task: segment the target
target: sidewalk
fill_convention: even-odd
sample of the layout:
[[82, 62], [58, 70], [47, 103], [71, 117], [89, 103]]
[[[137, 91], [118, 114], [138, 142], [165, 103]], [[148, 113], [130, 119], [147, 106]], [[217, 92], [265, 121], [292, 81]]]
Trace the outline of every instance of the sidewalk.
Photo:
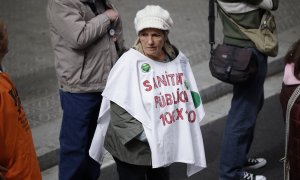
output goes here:
[[[0, 11], [0, 18], [5, 20], [8, 24], [9, 38], [9, 53], [4, 62], [4, 66], [7, 72], [9, 72], [17, 87], [31, 126], [34, 140], [41, 167], [45, 174], [45, 170], [57, 164], [59, 148], [58, 138], [61, 120], [61, 111], [58, 94], [57, 82], [54, 69], [53, 55], [50, 43], [48, 28], [45, 11], [47, 0], [28, 0], [24, 1], [12, 0], [1, 2]], [[207, 19], [208, 11], [208, 1], [196, 0], [183, 1], [179, 0], [153, 0], [149, 2], [148, 0], [113, 0], [118, 8], [123, 21], [124, 35], [125, 40], [128, 47], [133, 43], [136, 37], [133, 21], [136, 11], [148, 4], [158, 4], [165, 8], [170, 12], [175, 24], [170, 33], [170, 38], [172, 42], [187, 55], [191, 62], [203, 100], [205, 103], [206, 117], [203, 123], [207, 126], [227, 115], [228, 107], [230, 100], [230, 95], [224, 95], [231, 92], [231, 86], [218, 81], [211, 76], [208, 67], [209, 52], [208, 35], [208, 23]], [[281, 0], [279, 10], [274, 13], [277, 21], [278, 33], [279, 31], [280, 52], [277, 58], [270, 58], [268, 74], [271, 76], [276, 75], [275, 81], [266, 81], [266, 91], [274, 91], [273, 94], [279, 93], [277, 85], [281, 83], [281, 77], [276, 77], [283, 70], [283, 63], [280, 59], [284, 54], [289, 46], [300, 37], [300, 0]], [[102, 167], [105, 173], [113, 175], [114, 171], [111, 171], [113, 163], [109, 156]], [[216, 26], [216, 41], [220, 42], [222, 36], [220, 23], [217, 17]], [[53, 180], [57, 179], [57, 170], [50, 176]], [[221, 105], [216, 108], [215, 105]]]
[[[205, 103], [204, 105], [206, 113], [206, 117], [202, 123], [203, 128], [209, 128], [210, 125], [216, 121], [222, 119], [226, 117], [230, 106], [231, 96], [231, 91], [232, 87], [229, 85], [221, 82], [217, 80], [211, 76], [208, 67], [208, 62], [206, 61], [192, 67], [200, 92]], [[285, 56], [285, 53], [290, 46], [296, 38], [300, 37], [300, 25], [293, 28], [283, 32], [279, 34], [280, 47], [279, 52], [277, 58], [269, 58], [269, 62], [268, 77], [265, 84], [265, 99], [272, 97], [279, 93], [281, 88], [283, 64], [281, 57]], [[100, 180], [108, 179], [113, 180], [116, 176], [116, 171], [114, 162], [110, 154], [107, 154], [103, 163], [101, 167], [102, 173]], [[55, 180], [55, 177], [57, 177], [57, 166], [42, 173], [45, 180]], [[207, 154], [209, 156], [209, 150]]]

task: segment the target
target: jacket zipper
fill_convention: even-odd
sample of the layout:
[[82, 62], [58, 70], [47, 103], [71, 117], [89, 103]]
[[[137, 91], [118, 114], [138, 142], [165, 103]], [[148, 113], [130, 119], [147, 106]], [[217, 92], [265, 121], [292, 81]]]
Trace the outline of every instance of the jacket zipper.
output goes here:
[[85, 65], [86, 57], [86, 51], [84, 54], [83, 64], [81, 69], [80, 78], [81, 80], [82, 78], [82, 76]]

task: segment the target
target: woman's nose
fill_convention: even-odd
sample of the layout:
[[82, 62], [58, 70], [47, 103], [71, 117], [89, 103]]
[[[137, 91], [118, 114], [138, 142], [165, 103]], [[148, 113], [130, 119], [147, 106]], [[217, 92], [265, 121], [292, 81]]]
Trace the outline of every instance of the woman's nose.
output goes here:
[[153, 40], [151, 36], [147, 38], [149, 39], [147, 40], [148, 44], [153, 44]]

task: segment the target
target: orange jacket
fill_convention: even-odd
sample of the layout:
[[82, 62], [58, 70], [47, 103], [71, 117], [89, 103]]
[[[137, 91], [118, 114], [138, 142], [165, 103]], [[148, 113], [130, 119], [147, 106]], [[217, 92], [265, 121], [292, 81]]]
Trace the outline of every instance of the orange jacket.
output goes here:
[[2, 172], [6, 180], [40, 180], [42, 179], [38, 162], [32, 138], [31, 130], [19, 97], [16, 89], [6, 73], [0, 72], [0, 165], [4, 167], [9, 170], [6, 172]]

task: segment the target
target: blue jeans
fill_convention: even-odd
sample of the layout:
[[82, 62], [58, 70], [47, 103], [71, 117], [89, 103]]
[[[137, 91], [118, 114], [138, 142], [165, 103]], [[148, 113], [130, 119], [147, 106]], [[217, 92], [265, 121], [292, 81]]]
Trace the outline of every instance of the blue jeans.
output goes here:
[[233, 96], [230, 108], [225, 127], [221, 152], [220, 165], [220, 180], [239, 180], [243, 174], [243, 167], [246, 161], [249, 150], [252, 143], [257, 116], [263, 105], [264, 101], [264, 91], [263, 87], [267, 72], [267, 56], [261, 53], [254, 48], [249, 48], [253, 50], [254, 59], [257, 61], [258, 68], [255, 77], [242, 84], [234, 85], [233, 90]]
[[95, 130], [97, 123], [98, 116], [102, 99], [101, 93], [72, 93], [60, 91], [60, 96], [61, 104], [63, 112], [63, 116], [61, 128], [60, 133], [60, 150], [59, 173], [59, 179], [62, 180], [96, 180], [100, 175], [100, 165], [89, 156], [89, 150], [90, 146]]

